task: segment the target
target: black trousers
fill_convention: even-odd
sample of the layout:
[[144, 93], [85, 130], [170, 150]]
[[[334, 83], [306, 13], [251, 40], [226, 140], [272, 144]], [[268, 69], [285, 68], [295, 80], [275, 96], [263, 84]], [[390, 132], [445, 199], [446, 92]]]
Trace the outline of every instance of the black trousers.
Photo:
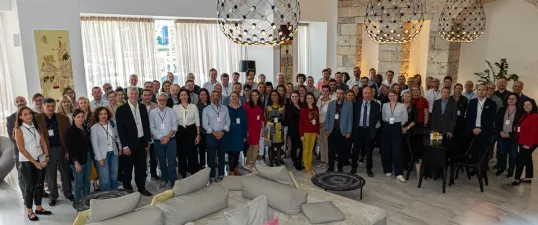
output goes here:
[[[471, 148], [471, 158], [473, 162], [478, 162], [485, 153], [486, 155], [488, 150], [491, 143], [492, 136], [492, 132], [485, 132], [482, 130], [478, 135], [474, 136], [474, 139], [473, 144]], [[473, 137], [469, 138], [472, 140]]]
[[384, 173], [393, 173], [393, 169], [396, 176], [403, 175], [402, 162], [403, 162], [402, 155], [402, 132], [401, 123], [397, 123], [391, 124], [385, 121], [383, 126], [382, 133], [381, 145], [382, 153], [382, 161]]
[[336, 159], [336, 154], [338, 154], [338, 168], [342, 168], [344, 165], [345, 161], [349, 159], [349, 153], [348, 149], [349, 143], [348, 139], [346, 139], [346, 137], [342, 135], [340, 129], [333, 129], [328, 138], [328, 144], [329, 168], [334, 168], [334, 163]]
[[20, 171], [21, 166], [21, 162], [19, 160], [19, 151], [16, 146], [16, 143], [14, 143], [15, 147], [13, 155], [14, 156], [14, 160], [16, 164], [15, 166], [17, 170], [18, 174], [18, 181], [19, 187], [21, 190], [21, 194], [22, 192], [24, 198], [25, 193], [25, 188], [26, 188], [22, 174]]
[[533, 178], [533, 165], [532, 154], [536, 148], [526, 149], [525, 150], [521, 144], [519, 147], [519, 150], [520, 148], [517, 158], [516, 170], [514, 179], [518, 180], [520, 179], [523, 171], [523, 167], [525, 167], [525, 178]]
[[362, 157], [367, 156], [367, 164], [366, 166], [367, 170], [371, 170], [373, 166], [373, 162], [372, 158], [374, 139], [373, 141], [370, 137], [369, 127], [365, 128], [360, 127], [356, 130], [358, 130], [357, 134], [355, 136], [353, 141], [354, 145], [352, 151], [352, 168], [356, 169], [358, 166], [357, 162], [359, 155], [359, 151], [361, 156]]
[[27, 209], [31, 209], [33, 202], [36, 206], [41, 204], [42, 200], [42, 196], [44, 189], [45, 169], [37, 169], [32, 162], [21, 162], [20, 172], [25, 183], [24, 201]]
[[150, 158], [149, 163], [150, 161], [150, 173], [152, 176], [156, 176], [157, 174], [158, 159], [157, 156], [155, 148], [153, 144], [152, 145], [151, 143], [149, 152]]
[[135, 177], [135, 183], [139, 191], [145, 190], [145, 186], [147, 163], [146, 164], [147, 155], [145, 147], [148, 143], [141, 138], [139, 140], [141, 147], [137, 148], [130, 148], [131, 154], [129, 155], [122, 155], [119, 157], [120, 169], [123, 173], [122, 177], [123, 179], [122, 181], [124, 189], [133, 190], [131, 183], [132, 179], [133, 166], [134, 167]]
[[206, 159], [207, 147], [206, 138], [206, 134], [201, 132], [200, 141], [197, 147], [198, 147], [199, 161], [199, 167], [201, 168], [206, 166]]
[[228, 151], [228, 159], [229, 163], [230, 171], [232, 171], [238, 166], [239, 160], [239, 156], [240, 152], [232, 151]]
[[298, 132], [289, 133], [289, 129], [288, 131], [288, 136], [290, 137], [291, 143], [291, 153], [292, 161], [295, 162], [299, 162], [299, 164], [302, 160], [302, 143], [300, 139], [300, 136]]
[[178, 171], [185, 179], [187, 171], [191, 174], [196, 173], [199, 169], [198, 157], [198, 153], [196, 148], [195, 141], [197, 134], [196, 124], [193, 124], [186, 127], [179, 125], [176, 133], [177, 149], [178, 167]]

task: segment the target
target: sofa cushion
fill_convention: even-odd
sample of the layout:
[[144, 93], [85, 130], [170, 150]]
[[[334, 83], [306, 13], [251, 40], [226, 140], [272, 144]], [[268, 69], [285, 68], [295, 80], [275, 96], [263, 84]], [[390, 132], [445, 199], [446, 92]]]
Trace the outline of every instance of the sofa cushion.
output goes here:
[[273, 181], [295, 187], [295, 185], [286, 167], [285, 166], [275, 167], [264, 166], [259, 164], [256, 165], [256, 169], [257, 171], [259, 176]]
[[162, 211], [156, 208], [151, 206], [147, 206], [136, 210], [130, 213], [119, 216], [106, 220], [99, 221], [92, 223], [88, 223], [88, 225], [128, 225], [141, 224], [162, 225], [164, 224], [163, 220]]
[[273, 208], [287, 214], [294, 215], [301, 212], [301, 205], [307, 202], [307, 198], [308, 192], [298, 189], [257, 176], [251, 176], [242, 180], [242, 196], [248, 199], [253, 199], [264, 194], [267, 197], [268, 205]]
[[121, 197], [108, 199], [90, 199], [90, 212], [88, 220], [88, 223], [96, 222], [125, 214], [131, 212], [135, 210], [138, 204], [141, 195], [138, 191]]
[[224, 178], [219, 184], [227, 188], [231, 191], [241, 191], [241, 180], [242, 180], [244, 176], [225, 176]]
[[164, 225], [183, 225], [188, 222], [193, 221], [225, 208], [228, 207], [228, 203], [229, 189], [218, 184], [212, 184], [212, 185], [186, 195], [176, 196], [171, 199], [157, 203], [156, 207], [163, 211], [164, 217]]
[[342, 221], [345, 219], [344, 214], [330, 201], [326, 201], [328, 202], [323, 202], [303, 204], [301, 207], [304, 215], [308, 219], [310, 223], [314, 224], [327, 223]]
[[250, 202], [245, 205], [241, 207], [237, 210], [232, 212], [224, 212], [224, 216], [226, 220], [228, 225], [246, 225], [263, 224], [267, 222], [273, 216], [269, 217], [270, 213], [268, 208], [266, 196], [262, 195], [257, 197]]
[[178, 180], [175, 183], [175, 185], [173, 189], [174, 195], [175, 196], [179, 196], [191, 193], [195, 191], [197, 191], [207, 186], [211, 169], [207, 166], [206, 168], [184, 179]]

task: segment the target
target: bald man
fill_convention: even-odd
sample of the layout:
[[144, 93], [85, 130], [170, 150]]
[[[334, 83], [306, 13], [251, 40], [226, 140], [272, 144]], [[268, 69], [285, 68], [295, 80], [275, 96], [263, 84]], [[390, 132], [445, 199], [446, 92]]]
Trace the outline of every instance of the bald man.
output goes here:
[[285, 86], [286, 84], [285, 79], [285, 75], [283, 73], [279, 73], [277, 76], [277, 86], [280, 85], [281, 85]]
[[433, 105], [434, 101], [442, 98], [439, 88], [440, 84], [440, 80], [438, 78], [434, 78], [432, 81], [432, 89], [428, 90], [425, 94], [425, 98], [427, 99], [429, 107], [429, 111], [430, 115], [432, 113]]
[[[13, 132], [15, 124], [17, 111], [8, 117], [7, 116], [7, 121], [6, 125], [8, 133], [10, 139], [14, 145], [14, 147], [13, 156], [16, 164], [16, 168], [18, 172], [19, 170], [20, 165], [19, 158], [19, 151], [16, 144], [15, 140], [13, 138]], [[23, 107], [28, 105], [25, 98], [21, 96], [17, 96], [14, 100], [15, 106], [18, 110]], [[24, 181], [22, 177], [22, 173], [18, 173], [18, 176], [19, 186], [23, 195], [24, 195], [25, 191], [25, 185]]]

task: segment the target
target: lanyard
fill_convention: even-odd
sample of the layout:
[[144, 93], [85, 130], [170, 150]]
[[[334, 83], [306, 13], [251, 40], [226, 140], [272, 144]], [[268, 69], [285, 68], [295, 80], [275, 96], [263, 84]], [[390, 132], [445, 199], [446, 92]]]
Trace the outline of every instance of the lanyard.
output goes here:
[[394, 112], [397, 106], [397, 102], [395, 105], [393, 110], [392, 105], [390, 102], [389, 108], [390, 106], [391, 114], [394, 118]]
[[106, 139], [107, 137], [107, 141], [109, 136], [112, 138], [113, 138], [111, 134], [110, 134], [108, 130], [109, 130], [110, 123], [109, 125], [108, 123], [106, 128], [101, 124], [100, 124], [104, 131], [105, 131], [107, 135]]
[[[37, 140], [36, 132], [34, 131], [35, 132], [33, 132], [28, 128], [24, 126], [23, 127], [25, 128], [33, 135], [35, 140]], [[33, 128], [35, 130], [35, 128], [34, 127], [30, 127]]]
[[186, 107], [183, 106], [183, 104], [180, 105], [183, 107], [184, 111], [184, 118], [186, 118], [188, 111], [188, 106]]
[[[510, 118], [513, 113], [517, 110], [517, 108], [513, 108], [515, 109], [511, 112], [512, 113], [508, 112], [508, 118]], [[508, 106], [507, 109], [508, 111]]]
[[162, 121], [163, 124], [164, 122], [164, 117], [165, 119], [167, 112], [165, 107], [165, 109], [164, 116], [161, 116], [159, 111], [157, 112]]
[[437, 100], [435, 99], [439, 96], [440, 92], [439, 94], [440, 91], [439, 90], [436, 94], [435, 91], [432, 90], [432, 92], [434, 96], [434, 100]]
[[212, 106], [214, 105], [210, 105], [211, 108], [217, 113], [217, 117], [221, 116], [220, 115], [221, 108], [217, 108], [220, 109], [218, 111]]
[[99, 106], [95, 100], [94, 102], [95, 106], [97, 107], [102, 107], [103, 106], [103, 102], [102, 101], [100, 106]]

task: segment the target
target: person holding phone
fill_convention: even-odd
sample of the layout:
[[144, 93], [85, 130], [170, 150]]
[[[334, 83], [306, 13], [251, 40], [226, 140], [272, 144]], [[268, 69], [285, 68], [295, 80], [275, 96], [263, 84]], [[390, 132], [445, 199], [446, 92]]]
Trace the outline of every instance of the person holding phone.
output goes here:
[[[27, 209], [28, 220], [35, 221], [39, 220], [36, 214], [47, 215], [53, 214], [51, 212], [44, 209], [41, 204], [45, 174], [45, 169], [49, 160], [49, 155], [48, 146], [40, 133], [40, 128], [35, 121], [32, 110], [25, 106], [20, 108], [17, 114], [14, 134], [17, 147], [19, 150], [19, 160], [21, 164], [20, 171], [24, 180], [25, 185], [24, 202]], [[35, 203], [36, 208], [33, 212], [33, 203]], [[38, 161], [40, 157], [42, 161]]]
[[74, 176], [74, 189], [75, 191], [74, 196], [75, 200], [90, 193], [90, 178], [92, 167], [90, 152], [92, 148], [90, 138], [90, 130], [84, 123], [86, 118], [84, 113], [81, 109], [76, 109], [73, 114], [73, 125], [67, 129], [65, 136], [66, 138], [66, 145], [69, 155], [70, 155], [69, 160], [70, 167]]

